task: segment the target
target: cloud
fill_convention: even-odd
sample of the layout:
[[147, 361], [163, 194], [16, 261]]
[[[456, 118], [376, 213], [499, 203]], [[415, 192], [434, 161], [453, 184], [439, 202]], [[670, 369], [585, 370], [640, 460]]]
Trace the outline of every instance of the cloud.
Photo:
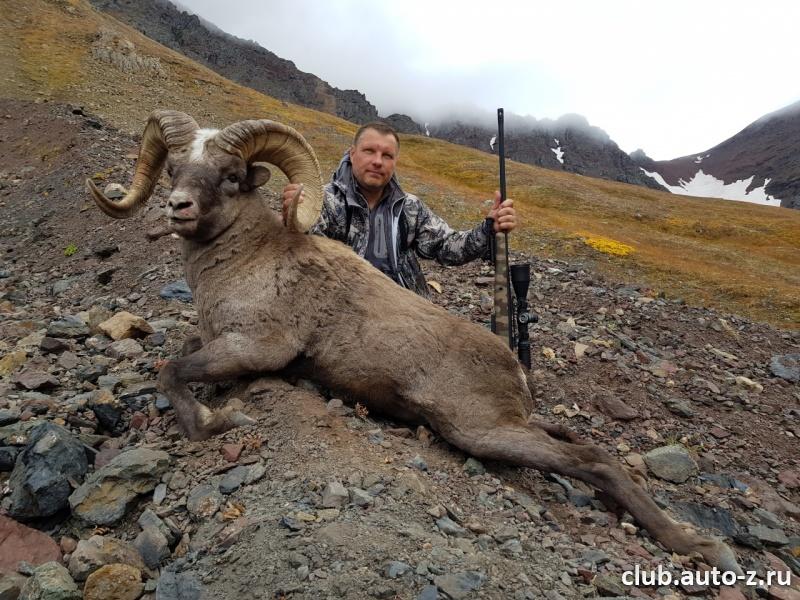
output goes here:
[[383, 115], [401, 111], [424, 123], [458, 106], [491, 112], [500, 105], [510, 112], [554, 119], [565, 113], [578, 113], [605, 130], [625, 151], [640, 147], [657, 160], [703, 151], [731, 136], [762, 115], [800, 99], [800, 82], [791, 75], [800, 58], [795, 29], [800, 19], [800, 3], [775, 1], [768, 3], [711, 0], [699, 3], [686, 0], [644, 4], [630, 0], [591, 1], [585, 0], [549, 4], [500, 0], [494, 2], [409, 0], [393, 3], [365, 3], [353, 0], [325, 3], [308, 0], [272, 0], [269, 4], [252, 0], [182, 0], [183, 5], [230, 33], [256, 42], [337, 87], [362, 91]]

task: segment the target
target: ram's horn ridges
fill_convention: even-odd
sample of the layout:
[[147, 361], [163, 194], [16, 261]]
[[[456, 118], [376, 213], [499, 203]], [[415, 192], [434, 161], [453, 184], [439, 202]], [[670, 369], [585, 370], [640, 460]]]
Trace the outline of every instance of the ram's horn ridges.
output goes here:
[[151, 195], [159, 177], [169, 150], [188, 145], [192, 142], [198, 126], [194, 119], [182, 112], [165, 110], [161, 110], [151, 113], [144, 131], [132, 184], [122, 200], [115, 202], [109, 199], [99, 190], [91, 179], [86, 180], [87, 189], [103, 212], [114, 218], [127, 218], [132, 216], [144, 205]]
[[290, 207], [288, 213], [288, 225], [290, 229], [302, 232], [308, 231], [317, 221], [321, 212], [323, 199], [322, 178], [318, 161], [312, 148], [296, 130], [283, 124], [268, 120], [247, 120], [230, 125], [217, 134], [215, 141], [224, 150], [238, 155], [249, 164], [261, 161], [274, 164], [285, 174], [291, 183], [301, 183], [304, 187], [304, 197], [303, 201]]

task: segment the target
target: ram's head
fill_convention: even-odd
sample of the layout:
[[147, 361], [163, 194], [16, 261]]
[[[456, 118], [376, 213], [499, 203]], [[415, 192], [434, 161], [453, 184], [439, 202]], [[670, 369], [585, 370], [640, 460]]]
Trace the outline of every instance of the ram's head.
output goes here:
[[322, 181], [318, 163], [313, 151], [300, 134], [290, 127], [268, 120], [250, 120], [238, 122], [220, 130], [200, 128], [193, 118], [181, 112], [164, 110], [152, 112], [145, 128], [131, 188], [119, 202], [111, 201], [88, 179], [87, 186], [98, 205], [105, 213], [115, 218], [127, 218], [135, 214], [148, 200], [165, 166], [173, 187], [168, 200], [167, 213], [171, 230], [184, 238], [200, 241], [212, 239], [231, 224], [239, 212], [240, 199], [268, 181], [271, 172], [259, 163], [270, 163], [279, 168], [291, 182], [304, 184], [305, 198], [302, 203], [296, 202], [289, 211], [287, 225], [294, 231], [306, 231], [317, 221], [322, 203]]

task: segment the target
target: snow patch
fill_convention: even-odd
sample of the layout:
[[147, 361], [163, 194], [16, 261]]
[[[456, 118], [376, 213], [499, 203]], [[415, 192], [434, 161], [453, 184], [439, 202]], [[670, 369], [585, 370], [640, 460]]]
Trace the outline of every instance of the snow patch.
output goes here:
[[555, 148], [551, 148], [551, 151], [556, 155], [556, 159], [562, 164], [565, 164], [563, 159], [564, 153], [561, 149], [558, 139], [554, 138], [554, 141], [557, 147]]
[[429, 137], [430, 137], [430, 132], [428, 127], [429, 125], [430, 124], [426, 122], [424, 125], [425, 131], [425, 135]]
[[491, 149], [494, 150], [494, 145], [496, 141], [496, 136], [494, 136], [490, 139], [489, 144]]
[[781, 201], [766, 193], [765, 189], [771, 180], [767, 178], [762, 186], [747, 191], [755, 176], [727, 184], [711, 175], [706, 174], [700, 169], [688, 182], [680, 178], [678, 185], [669, 185], [658, 172], [650, 172], [640, 167], [642, 171], [672, 193], [700, 197], [709, 197], [748, 202], [772, 206], [780, 206]]
[[704, 159], [709, 157], [711, 155], [709, 154], [708, 154], [704, 156], [697, 156], [694, 162], [697, 164], [701, 163]]

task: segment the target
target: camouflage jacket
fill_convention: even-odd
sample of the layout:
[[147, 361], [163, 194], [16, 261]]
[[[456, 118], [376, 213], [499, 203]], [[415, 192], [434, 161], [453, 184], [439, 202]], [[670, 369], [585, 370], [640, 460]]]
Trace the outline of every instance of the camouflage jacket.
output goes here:
[[[394, 272], [390, 276], [399, 284], [426, 298], [431, 296], [417, 257], [433, 259], [444, 265], [460, 265], [480, 257], [488, 258], [489, 250], [486, 220], [469, 231], [455, 231], [442, 219], [434, 213], [416, 196], [403, 192], [394, 175], [389, 184], [388, 195], [384, 201], [391, 203], [392, 221], [391, 225], [392, 239], [390, 258]], [[369, 236], [369, 209], [365, 199], [356, 189], [349, 154], [345, 154], [330, 182], [324, 188], [325, 194], [321, 216], [310, 232], [341, 241], [353, 248], [361, 257], [365, 257]]]

